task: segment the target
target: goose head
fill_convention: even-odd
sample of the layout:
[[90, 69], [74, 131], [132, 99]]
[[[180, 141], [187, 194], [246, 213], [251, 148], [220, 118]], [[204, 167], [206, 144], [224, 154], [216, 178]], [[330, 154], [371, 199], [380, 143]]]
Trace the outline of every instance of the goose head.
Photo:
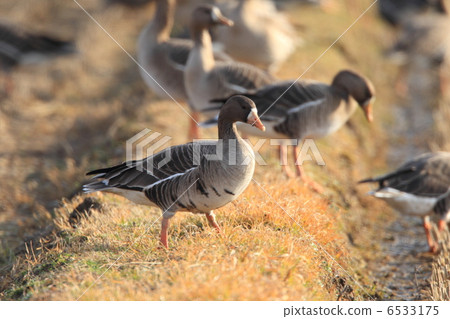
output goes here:
[[196, 7], [192, 13], [191, 26], [194, 30], [205, 29], [218, 25], [233, 26], [234, 22], [223, 15], [218, 7], [211, 5], [203, 4]]
[[240, 95], [235, 95], [227, 100], [220, 110], [219, 117], [219, 123], [223, 123], [226, 122], [230, 123], [241, 122], [249, 124], [265, 132], [265, 128], [258, 116], [257, 109], [255, 103], [250, 99], [244, 96]]
[[340, 89], [351, 95], [363, 110], [368, 121], [371, 122], [373, 121], [372, 105], [375, 99], [375, 90], [373, 85], [370, 80], [355, 72], [347, 70], [339, 72], [334, 78], [332, 84], [333, 87]]

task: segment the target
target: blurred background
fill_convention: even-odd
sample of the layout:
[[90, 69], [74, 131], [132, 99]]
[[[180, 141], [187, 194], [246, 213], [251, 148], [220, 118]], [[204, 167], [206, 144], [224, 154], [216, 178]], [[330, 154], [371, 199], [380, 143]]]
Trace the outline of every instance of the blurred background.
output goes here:
[[[34, 34], [43, 34], [65, 41], [73, 41], [77, 52], [39, 63], [11, 66], [3, 61], [0, 86], [0, 236], [3, 286], [0, 295], [4, 299], [71, 299], [70, 287], [57, 286], [53, 292], [45, 282], [17, 293], [19, 270], [23, 270], [30, 253], [29, 243], [42, 246], [43, 261], [53, 248], [48, 246], [63, 230], [73, 235], [71, 226], [61, 223], [84, 198], [80, 194], [88, 170], [125, 161], [125, 141], [146, 128], [172, 136], [171, 145], [185, 143], [189, 120], [172, 101], [159, 98], [146, 86], [139, 74], [138, 67], [123, 50], [136, 57], [136, 41], [141, 30], [153, 16], [154, 1], [78, 0], [79, 4], [115, 39], [109, 36], [73, 1], [43, 0], [0, 0], [0, 23]], [[357, 180], [384, 172], [413, 156], [427, 151], [450, 150], [449, 35], [448, 15], [434, 4], [412, 6], [417, 1], [392, 1], [396, 6], [380, 0], [359, 19], [335, 44], [330, 46], [374, 2], [370, 0], [350, 0], [296, 1], [283, 0], [274, 2], [292, 29], [292, 53], [272, 67], [265, 65], [279, 79], [312, 79], [328, 83], [340, 69], [353, 69], [368, 77], [375, 85], [377, 97], [374, 107], [375, 123], [368, 125], [361, 112], [356, 112], [347, 125], [334, 135], [317, 141], [327, 167], [309, 166], [310, 173], [327, 189], [323, 195], [310, 194], [311, 198], [324, 201], [325, 211], [331, 214], [337, 206], [342, 216], [335, 232], [341, 236], [347, 257], [361, 280], [380, 294], [364, 295], [361, 299], [431, 299], [424, 291], [430, 276], [432, 260], [419, 254], [427, 249], [419, 218], [398, 218], [388, 207], [366, 197], [367, 188], [354, 186]], [[258, 167], [254, 177], [268, 184], [282, 187], [286, 182], [280, 175], [275, 149], [265, 146], [262, 151], [271, 168]], [[179, 0], [173, 37], [188, 37], [186, 26], [193, 1]], [[91, 295], [90, 299], [159, 299], [157, 290], [140, 295]], [[283, 299], [279, 294], [225, 295], [224, 299]], [[329, 299], [330, 295], [304, 293], [304, 299]], [[295, 191], [292, 197], [293, 206], [305, 207], [309, 197], [295, 202]], [[202, 299], [188, 295], [179, 294], [166, 297], [170, 299]], [[201, 131], [203, 137], [215, 138], [216, 129]], [[204, 294], [204, 299], [221, 299], [218, 294]], [[8, 37], [0, 29], [0, 43]], [[309, 194], [299, 183], [298, 193]], [[286, 299], [302, 298], [287, 293]], [[126, 212], [129, 204], [120, 202]], [[289, 186], [295, 189], [295, 181]]]

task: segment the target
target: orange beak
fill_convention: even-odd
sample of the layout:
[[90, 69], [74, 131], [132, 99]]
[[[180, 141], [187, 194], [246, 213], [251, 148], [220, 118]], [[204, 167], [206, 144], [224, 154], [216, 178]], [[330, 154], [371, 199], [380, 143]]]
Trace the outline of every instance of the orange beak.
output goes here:
[[212, 11], [212, 17], [213, 21], [219, 24], [225, 25], [230, 27], [234, 25], [234, 22], [231, 20], [222, 15], [222, 14], [219, 9], [215, 7]]
[[367, 121], [371, 123], [372, 121], [373, 123], [373, 114], [372, 105], [373, 104], [369, 103], [364, 106], [363, 107], [363, 108]]
[[256, 110], [252, 110], [249, 114], [247, 118], [247, 123], [253, 126], [254, 126], [262, 131], [265, 131], [265, 127], [260, 120], [260, 119], [257, 114], [257, 112]]

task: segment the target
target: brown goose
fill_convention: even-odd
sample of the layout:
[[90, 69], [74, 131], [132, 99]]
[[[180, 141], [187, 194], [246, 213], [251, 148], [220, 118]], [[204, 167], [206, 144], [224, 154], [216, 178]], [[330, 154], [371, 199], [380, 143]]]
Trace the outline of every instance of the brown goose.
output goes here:
[[[333, 133], [346, 123], [358, 106], [362, 108], [369, 122], [373, 120], [371, 103], [374, 99], [375, 90], [371, 82], [367, 79], [353, 71], [344, 70], [337, 74], [330, 85], [318, 82], [305, 80], [301, 81], [285, 81], [266, 86], [252, 93], [244, 94], [255, 102], [262, 121], [267, 128], [266, 132], [258, 132], [250, 128], [237, 126], [245, 133], [267, 138], [286, 139], [295, 139], [299, 142], [294, 147], [294, 159], [297, 174], [308, 184], [317, 190], [322, 188], [306, 177], [301, 166], [297, 160], [300, 142], [307, 138], [319, 138]], [[280, 158], [283, 169], [288, 176], [292, 176], [286, 161], [287, 145], [280, 145]], [[216, 118], [204, 123], [209, 124], [216, 123]]]
[[360, 181], [360, 183], [374, 182], [379, 184], [377, 189], [369, 193], [375, 197], [383, 200], [401, 213], [414, 215], [424, 217], [424, 226], [427, 239], [431, 252], [435, 252], [439, 249], [437, 245], [433, 240], [430, 233], [431, 228], [429, 216], [433, 211], [440, 217], [439, 228], [441, 231], [445, 226], [450, 217], [450, 152], [435, 152], [421, 155], [405, 163], [396, 170], [385, 175]]
[[234, 23], [223, 16], [218, 8], [210, 5], [200, 5], [194, 11], [192, 15], [191, 28], [191, 35], [194, 42], [194, 46], [189, 55], [184, 76], [184, 82], [192, 107], [197, 111], [201, 111], [210, 105], [210, 101], [215, 99], [226, 98], [234, 94], [240, 94], [263, 86], [273, 82], [273, 78], [267, 73], [251, 65], [235, 62], [216, 62], [213, 55], [211, 38], [208, 29], [213, 26], [220, 24], [230, 26]]
[[245, 190], [252, 178], [255, 166], [254, 154], [251, 148], [237, 133], [235, 122], [242, 122], [252, 124], [264, 131], [264, 127], [258, 117], [256, 107], [250, 99], [242, 96], [236, 96], [229, 99], [223, 106], [219, 115], [218, 131], [219, 141], [200, 141], [171, 147], [145, 159], [124, 163], [113, 167], [92, 171], [87, 175], [94, 175], [94, 181], [84, 186], [84, 192], [105, 191], [121, 195], [138, 204], [157, 206], [163, 211], [163, 215], [161, 235], [161, 242], [167, 249], [168, 245], [167, 239], [169, 220], [178, 211], [186, 211], [205, 214], [211, 226], [220, 229], [215, 220], [213, 210], [221, 207], [235, 199]]
[[[180, 102], [188, 102], [188, 97], [185, 89], [183, 77], [185, 67], [190, 51], [193, 46], [192, 41], [185, 39], [170, 38], [170, 33], [173, 27], [174, 13], [176, 0], [156, 0], [156, 10], [154, 19], [147, 24], [140, 33], [138, 40], [138, 61], [141, 67], [139, 70], [144, 81], [157, 95], [165, 99], [171, 97]], [[197, 124], [198, 114], [193, 112], [190, 131], [190, 138], [197, 138]], [[215, 58], [223, 60], [231, 60], [224, 54], [217, 53]]]
[[[9, 72], [18, 65], [36, 63], [42, 62], [56, 57], [76, 53], [74, 42], [57, 39], [43, 34], [32, 34], [11, 25], [5, 24], [0, 24], [0, 68], [5, 72]], [[12, 90], [12, 84], [9, 77], [7, 77], [6, 90], [10, 94]]]

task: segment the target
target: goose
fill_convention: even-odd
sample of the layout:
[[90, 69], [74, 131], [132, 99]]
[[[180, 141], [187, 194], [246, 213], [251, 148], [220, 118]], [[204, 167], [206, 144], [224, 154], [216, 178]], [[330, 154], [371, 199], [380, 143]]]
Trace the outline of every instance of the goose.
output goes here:
[[[137, 45], [137, 57], [140, 67], [139, 69], [141, 76], [148, 87], [158, 96], [165, 99], [171, 97], [178, 102], [189, 102], [184, 83], [183, 76], [189, 53], [193, 46], [193, 42], [187, 39], [170, 38], [170, 33], [173, 27], [174, 13], [176, 0], [156, 0], [156, 11], [154, 17], [142, 30], [138, 38]], [[198, 133], [197, 124], [199, 115], [195, 112], [191, 112], [191, 125], [189, 131], [189, 138], [198, 138]], [[231, 60], [228, 56], [222, 53], [218, 52], [214, 56], [220, 60]]]
[[[258, 132], [250, 128], [237, 125], [243, 133], [265, 138], [282, 139], [296, 139], [298, 144], [294, 146], [294, 160], [296, 168], [296, 174], [308, 185], [317, 191], [321, 191], [321, 187], [305, 176], [302, 166], [297, 159], [300, 142], [307, 138], [320, 138], [333, 133], [345, 124], [358, 107], [362, 108], [368, 121], [373, 122], [372, 105], [375, 98], [375, 90], [371, 81], [356, 72], [348, 70], [342, 70], [335, 75], [331, 85], [311, 80], [293, 81], [282, 81], [264, 87], [251, 93], [243, 94], [255, 102], [262, 121], [267, 128], [266, 132]], [[294, 177], [287, 164], [287, 145], [280, 144], [280, 157], [282, 168], [287, 176]], [[217, 123], [217, 117], [204, 122], [202, 126], [206, 126]]]
[[420, 155], [408, 161], [392, 172], [378, 177], [361, 180], [359, 183], [378, 183], [378, 188], [369, 194], [384, 201], [395, 209], [404, 214], [414, 215], [423, 217], [423, 223], [429, 247], [431, 252], [437, 252], [439, 246], [433, 241], [430, 231], [431, 227], [429, 215], [434, 212], [440, 217], [439, 226], [439, 230], [443, 230], [446, 225], [446, 221], [450, 221], [450, 152], [435, 152]]
[[5, 92], [12, 93], [13, 85], [8, 73], [16, 67], [20, 65], [38, 63], [60, 56], [76, 53], [76, 49], [74, 43], [70, 41], [61, 40], [44, 34], [31, 33], [11, 24], [2, 22], [0, 25], [0, 66], [1, 70], [8, 74], [6, 75]]
[[90, 171], [87, 175], [94, 175], [92, 182], [83, 186], [85, 192], [105, 191], [121, 195], [138, 204], [157, 206], [163, 211], [160, 241], [164, 247], [168, 248], [168, 231], [169, 221], [177, 211], [187, 211], [205, 214], [210, 225], [220, 231], [214, 216], [213, 210], [221, 207], [234, 200], [246, 189], [252, 178], [255, 166], [253, 150], [237, 133], [235, 122], [243, 122], [253, 125], [259, 129], [264, 130], [264, 126], [260, 121], [254, 103], [248, 98], [241, 96], [236, 96], [229, 99], [220, 110], [218, 126], [218, 141], [203, 140], [171, 147], [144, 159], [125, 163], [112, 167]]
[[413, 18], [418, 15], [430, 12], [445, 13], [446, 11], [444, 0], [378, 0], [378, 7], [380, 15], [387, 23], [394, 27], [397, 27], [407, 20]]
[[156, 1], [154, 0], [104, 0], [105, 5], [108, 6], [117, 5], [115, 4], [120, 5], [131, 8], [139, 8], [146, 5], [151, 2]]
[[194, 45], [189, 55], [184, 75], [184, 82], [189, 99], [195, 111], [201, 111], [205, 108], [210, 106], [210, 100], [225, 98], [235, 94], [240, 94], [248, 91], [268, 84], [274, 81], [273, 77], [267, 73], [251, 65], [237, 62], [216, 62], [213, 55], [211, 37], [208, 31], [210, 27], [220, 24], [227, 26], [232, 26], [233, 22], [222, 15], [221, 11], [215, 6], [204, 4], [197, 7], [192, 13], [191, 28], [191, 35]]
[[297, 44], [301, 43], [301, 39], [298, 38], [294, 29], [285, 15], [276, 9], [275, 3], [270, 0], [239, 0], [234, 6], [228, 5], [226, 9], [220, 7], [228, 18], [235, 22], [233, 28], [219, 28], [212, 30], [214, 42], [222, 43], [224, 51], [236, 60], [255, 65], [269, 71], [271, 73], [276, 72], [281, 64], [294, 52]]
[[448, 74], [450, 71], [450, 36], [448, 31], [450, 30], [450, 15], [442, 13], [430, 13], [415, 17], [414, 19], [407, 19], [402, 23], [398, 38], [396, 42], [388, 52], [387, 54], [391, 61], [403, 66], [397, 80], [398, 82], [406, 71], [405, 66], [413, 63], [426, 69], [439, 70], [440, 88], [443, 95], [446, 91], [446, 85], [448, 81]]

